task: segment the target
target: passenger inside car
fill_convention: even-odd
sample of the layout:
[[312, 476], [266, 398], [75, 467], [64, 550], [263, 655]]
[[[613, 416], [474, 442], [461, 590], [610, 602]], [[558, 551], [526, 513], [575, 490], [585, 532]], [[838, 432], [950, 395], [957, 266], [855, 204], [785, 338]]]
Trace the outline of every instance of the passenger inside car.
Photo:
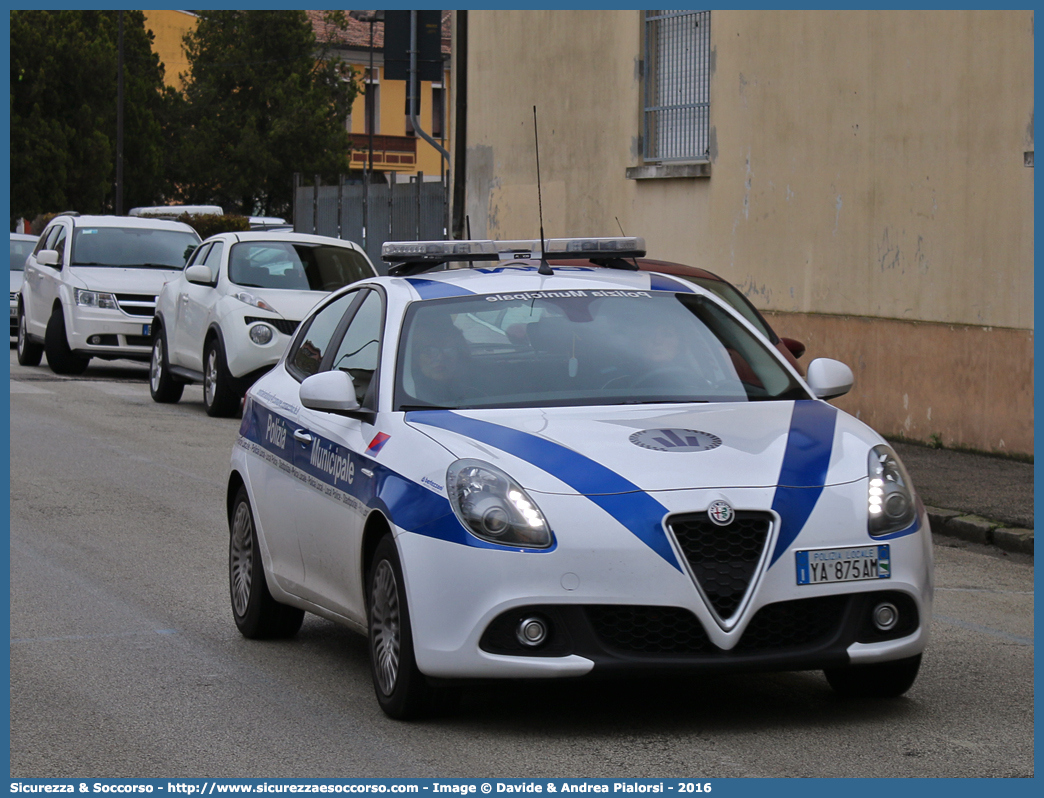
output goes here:
[[409, 351], [411, 361], [408, 369], [413, 385], [412, 394], [419, 402], [436, 406], [455, 405], [475, 394], [473, 375], [471, 373], [471, 356], [470, 349], [461, 330], [453, 324], [448, 316], [428, 314], [419, 318], [412, 327]]

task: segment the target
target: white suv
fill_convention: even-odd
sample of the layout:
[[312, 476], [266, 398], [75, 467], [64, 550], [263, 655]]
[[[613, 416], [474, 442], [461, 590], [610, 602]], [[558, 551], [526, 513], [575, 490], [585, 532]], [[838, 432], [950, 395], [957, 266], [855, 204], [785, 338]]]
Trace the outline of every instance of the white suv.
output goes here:
[[43, 231], [34, 251], [27, 258], [17, 307], [19, 364], [38, 365], [45, 351], [49, 367], [58, 374], [82, 374], [91, 358], [148, 360], [151, 354], [151, 324], [157, 296], [163, 284], [177, 276], [201, 238], [190, 226], [178, 222], [110, 216], [82, 216], [69, 212], [55, 217]]
[[186, 383], [203, 383], [205, 409], [210, 416], [226, 416], [237, 412], [246, 389], [278, 361], [299, 324], [313, 306], [330, 292], [353, 282], [378, 274], [362, 248], [347, 240], [287, 232], [222, 233], [206, 239], [194, 253], [183, 274], [165, 286], [157, 301], [153, 330], [150, 390], [156, 402], [178, 402]]

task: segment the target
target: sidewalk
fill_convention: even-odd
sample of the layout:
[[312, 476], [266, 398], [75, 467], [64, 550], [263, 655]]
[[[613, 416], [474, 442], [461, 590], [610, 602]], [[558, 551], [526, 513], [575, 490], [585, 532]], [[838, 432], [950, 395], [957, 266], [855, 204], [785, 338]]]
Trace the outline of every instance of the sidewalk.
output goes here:
[[1006, 459], [892, 441], [891, 444], [904, 463], [919, 494], [928, 508], [933, 534], [953, 537], [972, 542], [996, 546], [1006, 551], [1033, 555], [1034, 465]]

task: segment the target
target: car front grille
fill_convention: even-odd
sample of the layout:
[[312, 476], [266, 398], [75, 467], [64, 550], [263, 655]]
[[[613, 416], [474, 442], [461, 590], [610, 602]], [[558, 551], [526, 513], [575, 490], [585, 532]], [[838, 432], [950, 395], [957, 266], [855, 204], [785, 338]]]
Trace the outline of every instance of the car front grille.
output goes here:
[[285, 335], [292, 335], [300, 324], [300, 321], [296, 321], [283, 319], [275, 319], [256, 317], [245, 317], [245, 323], [249, 325], [260, 322], [262, 322], [270, 325]]
[[739, 608], [748, 590], [767, 543], [772, 522], [770, 513], [738, 510], [732, 522], [724, 527], [714, 523], [705, 512], [673, 516], [667, 522], [687, 561], [695, 580], [717, 616], [724, 620], [731, 618]]
[[[717, 653], [727, 657], [733, 655], [718, 648], [710, 641], [700, 621], [689, 610], [673, 607], [605, 605], [588, 605], [585, 610], [593, 631], [604, 647], [621, 653], [657, 655], [665, 654], [694, 655]], [[775, 603], [761, 608], [751, 620], [733, 652], [743, 654], [787, 649], [825, 642], [835, 635], [843, 621], [849, 596], [829, 596]]]
[[14, 291], [10, 292], [10, 298], [11, 302], [17, 302], [18, 296], [19, 296], [18, 292], [12, 292]]
[[610, 605], [591, 605], [586, 608], [586, 613], [595, 633], [606, 648], [629, 653], [664, 653], [683, 654], [704, 653], [716, 650], [699, 621], [689, 610], [673, 607]]
[[848, 598], [844, 596], [826, 596], [775, 603], [764, 606], [753, 616], [735, 650], [744, 651], [773, 650], [789, 646], [808, 645], [833, 635], [841, 623]]
[[152, 318], [155, 314], [156, 298], [154, 295], [120, 294], [115, 294], [116, 299], [119, 309], [130, 315]]

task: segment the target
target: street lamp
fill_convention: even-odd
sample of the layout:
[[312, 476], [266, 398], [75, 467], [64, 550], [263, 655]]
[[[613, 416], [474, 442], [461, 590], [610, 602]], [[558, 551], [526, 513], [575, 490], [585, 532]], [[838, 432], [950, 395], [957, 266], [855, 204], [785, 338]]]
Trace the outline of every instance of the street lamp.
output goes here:
[[374, 23], [384, 21], [384, 10], [351, 10], [348, 15], [352, 18], [362, 22], [368, 22], [370, 27], [370, 55], [369, 78], [370, 82], [366, 97], [370, 120], [369, 129], [369, 151], [367, 177], [368, 182], [373, 169], [373, 143], [374, 129], [376, 122], [372, 88], [373, 84], [374, 56]]

